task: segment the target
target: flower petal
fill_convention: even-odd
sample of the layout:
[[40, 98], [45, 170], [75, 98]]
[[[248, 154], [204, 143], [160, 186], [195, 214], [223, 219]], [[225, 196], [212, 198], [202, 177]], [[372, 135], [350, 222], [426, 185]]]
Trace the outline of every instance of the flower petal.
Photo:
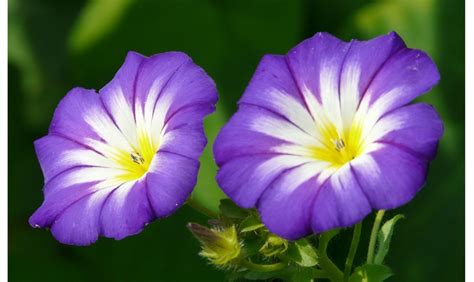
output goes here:
[[137, 181], [125, 183], [113, 191], [103, 205], [103, 208], [101, 214], [101, 224], [103, 236], [112, 238], [119, 240], [131, 235], [141, 232], [145, 225], [152, 221], [155, 217], [154, 213], [149, 203], [147, 195], [146, 179], [143, 178]]
[[319, 189], [318, 195], [313, 203], [312, 218], [312, 228], [314, 232], [319, 233], [338, 227], [348, 227], [358, 222], [371, 212], [371, 206], [365, 194], [351, 170], [350, 165], [345, 165], [327, 179], [327, 180]]
[[363, 155], [350, 162], [354, 172], [362, 188], [374, 209], [390, 209], [398, 207], [410, 201], [425, 183], [427, 170], [427, 162], [417, 157], [403, 149], [396, 146], [384, 144], [373, 145], [373, 151]]
[[307, 133], [311, 135], [315, 134], [314, 126], [314, 122], [307, 108], [300, 92], [292, 75], [288, 65], [284, 56], [265, 55], [262, 59], [245, 92], [239, 103], [241, 105], [254, 105], [266, 109], [271, 112], [280, 115]]
[[100, 215], [104, 202], [113, 190], [109, 189], [104, 189], [96, 192], [87, 197], [81, 199], [74, 203], [63, 212], [54, 222], [51, 229], [53, 236], [60, 242], [66, 244], [83, 246], [92, 244], [97, 240], [101, 230], [100, 223]]
[[341, 107], [340, 109], [339, 91], [340, 73], [344, 59], [350, 47], [350, 43], [344, 42], [327, 33], [317, 33], [316, 35], [302, 42], [288, 52], [287, 58], [291, 70], [308, 107], [314, 119], [320, 122], [326, 119], [333, 124], [342, 131]]
[[257, 201], [263, 193], [278, 176], [286, 170], [312, 161], [310, 159], [298, 156], [271, 154], [261, 154], [259, 155], [247, 156], [235, 158], [227, 162], [220, 167], [216, 179], [223, 191], [234, 201], [239, 205], [245, 208], [250, 208], [254, 207]]
[[59, 136], [47, 135], [35, 141], [35, 148], [43, 173], [45, 183], [49, 182], [49, 180], [64, 171], [74, 167], [83, 166], [112, 167], [117, 167], [113, 162], [106, 158], [104, 156], [77, 143]]
[[311, 213], [312, 203], [317, 195], [321, 182], [324, 181], [325, 176], [318, 173], [328, 166], [328, 164], [313, 162], [309, 162], [286, 170], [279, 175], [268, 187], [259, 200], [258, 205], [258, 210], [262, 218], [263, 222], [271, 232], [289, 240], [294, 240], [305, 236], [311, 234]]
[[[252, 154], [271, 153], [276, 153], [282, 145], [290, 145], [295, 144], [306, 145], [310, 147], [318, 144], [316, 139], [312, 137], [290, 122], [282, 117], [257, 106], [243, 104], [239, 106], [239, 110], [224, 127], [220, 132], [216, 140], [214, 147], [214, 152], [217, 164], [220, 165], [233, 158]], [[296, 151], [295, 154], [300, 154]]]
[[340, 94], [341, 112], [345, 129], [349, 128], [356, 111], [359, 105], [361, 98], [365, 93], [373, 79], [391, 56], [397, 52], [402, 48], [406, 48], [404, 42], [394, 31], [386, 35], [383, 35], [367, 41], [352, 40], [350, 48], [344, 60], [340, 76]]
[[368, 114], [366, 118], [369, 128], [372, 125], [385, 114], [397, 108], [407, 104], [417, 97], [429, 91], [432, 87], [438, 83], [440, 77], [435, 64], [427, 54], [419, 50], [403, 48], [391, 56], [386, 62], [374, 78], [363, 98], [359, 107], [359, 112]]
[[65, 171], [50, 179], [46, 184], [44, 190], [45, 200], [39, 209], [31, 216], [29, 221], [32, 226], [47, 227], [51, 227], [55, 220], [70, 206], [76, 202], [93, 194], [101, 190], [108, 190], [116, 188], [119, 185], [107, 184], [106, 181], [115, 170], [93, 167], [74, 167]]
[[443, 124], [438, 114], [431, 105], [420, 103], [403, 107], [393, 111], [379, 120], [374, 127], [369, 137], [369, 142], [375, 142], [391, 144], [404, 148], [412, 153], [421, 155], [428, 160], [434, 159], [439, 140], [443, 133]]
[[190, 195], [196, 183], [199, 166], [199, 162], [193, 159], [174, 153], [158, 151], [149, 169], [146, 179], [148, 197], [152, 205], [154, 211], [157, 217], [164, 217], [170, 215], [184, 203]]
[[61, 101], [56, 110], [49, 130], [51, 135], [58, 135], [72, 140], [101, 153], [104, 147], [99, 145], [106, 143], [113, 147], [122, 149], [128, 151], [133, 151], [129, 143], [111, 119], [109, 115], [103, 106], [98, 94], [94, 91], [80, 88], [73, 88]]

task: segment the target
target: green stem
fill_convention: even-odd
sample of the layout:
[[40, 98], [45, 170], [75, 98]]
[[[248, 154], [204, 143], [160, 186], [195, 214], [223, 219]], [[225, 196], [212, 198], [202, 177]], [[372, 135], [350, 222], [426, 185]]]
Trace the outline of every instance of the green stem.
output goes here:
[[375, 246], [380, 225], [384, 215], [385, 211], [386, 210], [379, 210], [377, 213], [372, 229], [369, 244], [367, 258], [367, 262], [368, 264], [372, 264], [374, 259]]
[[330, 280], [334, 282], [338, 282], [343, 281], [343, 273], [332, 261], [327, 255], [327, 248], [328, 244], [331, 239], [336, 233], [331, 232], [327, 232], [322, 234], [319, 241], [319, 245], [318, 249], [319, 253], [319, 264], [321, 268], [325, 271], [325, 273]]
[[241, 265], [250, 270], [256, 271], [259, 272], [270, 272], [280, 270], [286, 267], [288, 265], [287, 264], [282, 262], [271, 264], [267, 264], [261, 265], [263, 264], [257, 264], [243, 258], [240, 262]]
[[362, 226], [362, 222], [359, 223], [354, 226], [353, 236], [348, 255], [346, 260], [344, 274], [344, 281], [348, 281], [350, 274], [351, 274], [352, 266], [357, 249], [359, 244]]
[[188, 199], [187, 204], [194, 209], [207, 217], [217, 219], [219, 215], [213, 211], [203, 206], [199, 203], [196, 201], [195, 201], [193, 197], [192, 197]]
[[321, 279], [328, 279], [329, 277], [326, 271], [317, 269], [313, 269], [312, 272], [312, 278]]

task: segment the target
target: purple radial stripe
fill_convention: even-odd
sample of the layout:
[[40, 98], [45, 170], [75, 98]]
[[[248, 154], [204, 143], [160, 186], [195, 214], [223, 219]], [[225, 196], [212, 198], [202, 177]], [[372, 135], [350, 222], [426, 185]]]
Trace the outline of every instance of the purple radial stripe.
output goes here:
[[195, 105], [191, 105], [181, 108], [173, 113], [169, 115], [165, 121], [165, 125], [163, 131], [166, 132], [185, 126], [194, 125], [203, 125], [203, 119], [209, 114], [215, 111], [215, 107], [214, 104], [208, 103], [202, 103]]
[[440, 76], [435, 64], [427, 54], [420, 50], [404, 48], [400, 50], [390, 57], [374, 78], [366, 92], [364, 98], [372, 107], [378, 107], [377, 112], [385, 113], [407, 104], [417, 97], [425, 93], [438, 83]]
[[148, 58], [142, 63], [138, 69], [134, 89], [135, 99], [134, 103], [135, 107], [138, 105], [144, 109], [148, 106], [144, 105], [149, 101], [151, 102], [149, 108], [152, 112], [156, 104], [163, 91], [167, 88], [167, 84], [172, 80], [178, 70], [187, 62], [192, 62], [190, 58], [185, 54], [181, 52], [166, 52], [164, 53], [157, 54]]
[[34, 142], [36, 153], [43, 172], [45, 183], [60, 173], [66, 170], [77, 167], [87, 166], [110, 167], [111, 163], [104, 156], [77, 143], [59, 136], [48, 135], [39, 139]]
[[100, 116], [108, 120], [108, 116], [101, 104], [99, 97], [95, 91], [77, 87], [69, 91], [65, 97], [61, 101], [55, 111], [49, 130], [49, 134], [57, 134], [71, 139], [82, 144], [86, 144], [85, 138], [91, 138], [102, 142], [102, 138], [98, 134], [86, 121], [86, 116], [93, 113], [97, 116]]
[[339, 89], [341, 113], [346, 124], [353, 118], [353, 115], [366, 91], [377, 74], [391, 57], [406, 46], [402, 39], [394, 32], [390, 32], [389, 34], [380, 36], [367, 41], [352, 40], [350, 48], [346, 55], [340, 74]]
[[[305, 40], [289, 51], [287, 55], [289, 66], [300, 90], [308, 89], [316, 98], [322, 104], [321, 90], [320, 79], [321, 73], [329, 68], [335, 68], [337, 75], [333, 77], [335, 85], [338, 85], [339, 75], [342, 63], [351, 44], [342, 41], [335, 37], [327, 33], [318, 33], [310, 38]], [[307, 106], [311, 107], [311, 103]]]
[[349, 227], [360, 221], [371, 212], [371, 206], [363, 190], [355, 176], [352, 172], [349, 164], [345, 164], [332, 175], [319, 187], [320, 191], [312, 204], [312, 228], [314, 232], [319, 233], [335, 228], [342, 227]]
[[162, 151], [158, 151], [154, 158], [147, 174], [146, 181], [148, 197], [152, 205], [154, 211], [157, 217], [164, 217], [169, 215], [185, 203], [192, 191], [196, 183], [199, 166], [199, 162], [191, 158], [174, 153]]
[[393, 111], [379, 120], [372, 130], [372, 134], [369, 138], [373, 141], [381, 143], [393, 144], [399, 147], [405, 148], [409, 151], [422, 156], [428, 160], [432, 160], [435, 156], [439, 140], [443, 133], [443, 124], [438, 114], [431, 105], [420, 103], [399, 108]]
[[[81, 183], [72, 185], [48, 196], [42, 204], [29, 219], [29, 224], [34, 227], [50, 227], [59, 216], [70, 206], [76, 202], [97, 192], [96, 182], [90, 182], [86, 183]], [[61, 185], [60, 180], [57, 180], [47, 185]]]
[[321, 184], [321, 179], [318, 179], [320, 175], [317, 172], [319, 168], [313, 163], [307, 163], [288, 169], [281, 173], [268, 187], [258, 201], [258, 210], [262, 218], [263, 222], [271, 232], [289, 240], [295, 240], [308, 235], [312, 232], [311, 223], [312, 203], [317, 195]]
[[100, 214], [104, 203], [113, 189], [103, 189], [79, 200], [67, 208], [54, 222], [51, 228], [51, 231], [54, 237], [61, 243], [80, 246], [92, 244], [97, 240], [101, 230], [100, 221]]
[[271, 112], [281, 115], [288, 120], [309, 134], [313, 134], [314, 129], [312, 125], [314, 122], [311, 116], [308, 112], [299, 90], [292, 77], [284, 56], [268, 55], [264, 55], [245, 92], [239, 102], [240, 105], [245, 104], [258, 106], [266, 109]]
[[174, 74], [172, 78], [168, 82], [162, 91], [158, 99], [158, 101], [154, 109], [155, 113], [160, 113], [166, 108], [165, 121], [169, 120], [170, 117], [186, 107], [204, 104], [212, 105], [216, 103], [218, 98], [215, 84], [211, 78], [206, 74], [204, 70], [189, 60], [184, 63]]
[[104, 203], [103, 206], [100, 217], [101, 227], [101, 232], [103, 236], [112, 238], [119, 240], [131, 235], [141, 232], [145, 225], [152, 221], [155, 217], [153, 210], [149, 203], [146, 189], [146, 176], [134, 182], [125, 183], [111, 193]]
[[295, 156], [275, 154], [262, 154], [260, 155], [246, 156], [235, 158], [221, 166], [218, 172], [216, 179], [220, 186], [227, 195], [239, 205], [245, 208], [249, 208], [254, 207], [257, 201], [265, 190], [281, 173], [288, 169], [301, 165], [310, 161], [306, 158]]
[[[199, 161], [199, 158], [207, 142], [204, 132], [203, 124], [191, 124], [182, 126], [181, 126], [170, 131], [165, 132], [161, 140], [160, 147], [159, 151], [165, 151], [180, 154], [189, 158]], [[189, 142], [189, 140], [193, 140], [193, 142]]]
[[366, 195], [374, 209], [392, 209], [400, 206], [410, 201], [425, 183], [428, 165], [427, 162], [402, 149], [392, 145], [380, 144], [377, 149], [370, 153], [360, 156], [351, 162], [352, 169]]
[[[224, 127], [219, 133], [214, 144], [214, 153], [217, 164], [221, 166], [228, 161], [234, 158], [249, 155], [256, 154], [275, 153], [274, 148], [282, 145], [293, 144], [302, 140], [310, 140], [315, 137], [310, 136], [289, 121], [264, 109], [257, 106], [245, 105], [241, 104], [238, 111]], [[274, 125], [280, 126], [280, 130], [273, 127], [261, 125], [266, 121], [270, 121]], [[282, 134], [281, 136], [275, 137], [267, 133], [272, 132], [276, 135]], [[260, 128], [260, 131], [256, 131], [256, 127]], [[292, 134], [289, 137], [286, 133]], [[297, 138], [301, 136], [305, 138]]]

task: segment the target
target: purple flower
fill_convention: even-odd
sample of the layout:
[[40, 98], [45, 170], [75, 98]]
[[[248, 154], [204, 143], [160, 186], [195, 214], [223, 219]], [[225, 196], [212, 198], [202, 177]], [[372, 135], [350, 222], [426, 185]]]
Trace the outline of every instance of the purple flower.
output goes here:
[[64, 244], [87, 245], [96, 241], [99, 235], [119, 239], [139, 233], [145, 225], [157, 218], [168, 216], [184, 203], [195, 186], [199, 165], [198, 159], [207, 142], [203, 130], [203, 118], [214, 110], [217, 97], [215, 86], [211, 78], [184, 53], [172, 52], [158, 54], [148, 58], [130, 51], [123, 65], [112, 80], [97, 93], [93, 90], [74, 88], [62, 100], [56, 110], [47, 135], [34, 143], [45, 179], [44, 195], [46, 199], [41, 206], [29, 219], [31, 226], [49, 228], [56, 239]]
[[264, 57], [239, 103], [238, 111], [220, 133], [214, 147], [215, 156], [220, 169], [216, 179], [227, 195], [244, 208], [256, 207], [269, 231], [291, 240], [338, 227], [348, 227], [361, 220], [374, 209], [393, 209], [410, 201], [425, 183], [428, 165], [435, 156], [438, 142], [443, 132], [443, 125], [438, 115], [432, 107], [424, 103], [409, 104], [412, 100], [431, 89], [439, 81], [439, 74], [432, 60], [422, 51], [407, 48], [402, 40], [395, 32], [366, 41], [343, 42], [327, 33], [319, 33], [294, 47], [286, 56], [268, 55]]

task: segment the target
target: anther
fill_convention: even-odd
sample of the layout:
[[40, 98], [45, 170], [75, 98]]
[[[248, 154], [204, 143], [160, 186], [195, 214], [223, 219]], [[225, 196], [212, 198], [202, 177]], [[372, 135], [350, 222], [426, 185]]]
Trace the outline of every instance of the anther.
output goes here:
[[137, 163], [138, 164], [143, 165], [145, 162], [144, 158], [139, 154], [141, 153], [136, 152], [132, 152], [130, 155], [131, 158], [133, 162]]
[[339, 152], [345, 147], [345, 143], [344, 143], [343, 139], [340, 138], [336, 140], [335, 143], [335, 150]]

